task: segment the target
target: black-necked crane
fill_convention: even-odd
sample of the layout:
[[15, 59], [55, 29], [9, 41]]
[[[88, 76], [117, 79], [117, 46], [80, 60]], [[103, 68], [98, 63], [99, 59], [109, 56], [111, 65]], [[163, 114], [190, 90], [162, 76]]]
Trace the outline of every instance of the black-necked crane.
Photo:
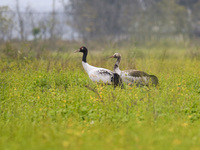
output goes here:
[[122, 71], [119, 69], [119, 65], [121, 60], [121, 55], [119, 53], [115, 53], [112, 57], [111, 55], [110, 58], [116, 58], [117, 60], [114, 66], [114, 72], [119, 74], [122, 79], [122, 81], [128, 84], [133, 84], [134, 86], [134, 84], [142, 86], [147, 86], [151, 84], [156, 86], [158, 83], [158, 78], [154, 75], [150, 75], [142, 71], [131, 69], [133, 70], [126, 70]]
[[116, 73], [104, 68], [95, 67], [91, 65], [88, 64], [86, 60], [88, 52], [88, 49], [86, 47], [82, 46], [81, 48], [75, 51], [76, 52], [74, 53], [79, 52], [83, 53], [82, 60], [82, 64], [84, 69], [87, 73], [90, 79], [94, 82], [103, 82], [105, 84], [114, 84], [114, 87], [119, 86], [117, 85], [122, 86], [122, 80], [118, 73]]

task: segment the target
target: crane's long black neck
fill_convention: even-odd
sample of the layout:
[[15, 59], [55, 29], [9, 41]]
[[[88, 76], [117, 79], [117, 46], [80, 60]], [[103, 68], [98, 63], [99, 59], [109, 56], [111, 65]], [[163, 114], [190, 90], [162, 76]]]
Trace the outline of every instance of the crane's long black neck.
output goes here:
[[121, 62], [121, 57], [118, 57], [116, 62], [114, 66], [114, 70], [118, 68], [119, 68], [120, 60]]
[[82, 61], [86, 63], [87, 62], [86, 59], [88, 51], [84, 51], [83, 54]]

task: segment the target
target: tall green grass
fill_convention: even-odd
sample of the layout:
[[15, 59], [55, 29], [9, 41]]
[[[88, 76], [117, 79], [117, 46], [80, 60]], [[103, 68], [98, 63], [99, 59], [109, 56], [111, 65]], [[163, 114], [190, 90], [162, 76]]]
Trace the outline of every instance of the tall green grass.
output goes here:
[[[150, 88], [144, 87], [138, 87], [125, 85], [124, 90], [118, 87], [114, 90], [113, 86], [97, 84], [90, 81], [81, 64], [81, 60], [82, 54], [73, 54], [73, 48], [71, 52], [42, 52], [39, 57], [26, 53], [25, 49], [18, 49], [14, 50], [10, 46], [10, 52], [1, 54], [0, 68], [0, 149], [89, 149], [188, 149], [199, 149], [200, 145], [200, 69], [200, 61], [198, 52], [193, 49], [153, 48], [149, 49], [132, 47], [125, 49], [119, 49], [113, 48], [96, 51], [89, 51], [88, 60], [89, 64], [106, 68], [112, 70], [115, 60], [107, 58], [117, 52], [122, 53], [122, 61], [120, 65], [121, 70], [135, 68], [157, 76], [159, 80], [159, 86]], [[197, 54], [190, 53], [196, 51]]]

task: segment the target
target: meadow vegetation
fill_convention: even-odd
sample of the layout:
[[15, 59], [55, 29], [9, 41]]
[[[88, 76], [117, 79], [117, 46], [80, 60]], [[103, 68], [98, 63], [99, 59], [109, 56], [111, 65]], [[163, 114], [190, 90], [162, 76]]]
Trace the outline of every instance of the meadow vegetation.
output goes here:
[[115, 62], [115, 60], [107, 58], [117, 52], [122, 53], [122, 60], [120, 66], [121, 70], [130, 69], [138, 69], [157, 76], [159, 80], [159, 87], [138, 87], [125, 85], [123, 90], [119, 86], [115, 89], [110, 85], [104, 85], [93, 83], [89, 78], [83, 68], [81, 62], [82, 54], [72, 53], [82, 45], [68, 43], [64, 46], [60, 46], [53, 51], [45, 48], [32, 47], [30, 43], [26, 44], [17, 45], [13, 43], [1, 44], [0, 51], [1, 51], [0, 60], [0, 149], [84, 149], [145, 149], [173, 149], [192, 150], [199, 149], [200, 145], [200, 58], [199, 47], [194, 47], [185, 43], [178, 45], [180, 46], [164, 44], [153, 46], [149, 45], [148, 47], [135, 45], [121, 46], [112, 45], [101, 47], [87, 46], [89, 51], [88, 60], [89, 64], [106, 68], [112, 70]]

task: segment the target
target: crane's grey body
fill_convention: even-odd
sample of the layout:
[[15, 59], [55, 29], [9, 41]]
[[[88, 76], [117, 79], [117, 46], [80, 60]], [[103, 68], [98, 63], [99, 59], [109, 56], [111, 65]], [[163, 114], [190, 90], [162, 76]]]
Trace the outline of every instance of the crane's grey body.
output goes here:
[[122, 79], [122, 81], [130, 85], [131, 84], [136, 85], [134, 84], [139, 85], [143, 85], [141, 86], [145, 85], [147, 86], [151, 84], [157, 85], [158, 84], [158, 80], [156, 76], [154, 75], [150, 75], [142, 71], [131, 69], [133, 70], [126, 70], [122, 71], [119, 69], [119, 65], [121, 60], [121, 55], [119, 53], [115, 53], [111, 58], [117, 58], [117, 60], [114, 66], [114, 72], [118, 73]]

